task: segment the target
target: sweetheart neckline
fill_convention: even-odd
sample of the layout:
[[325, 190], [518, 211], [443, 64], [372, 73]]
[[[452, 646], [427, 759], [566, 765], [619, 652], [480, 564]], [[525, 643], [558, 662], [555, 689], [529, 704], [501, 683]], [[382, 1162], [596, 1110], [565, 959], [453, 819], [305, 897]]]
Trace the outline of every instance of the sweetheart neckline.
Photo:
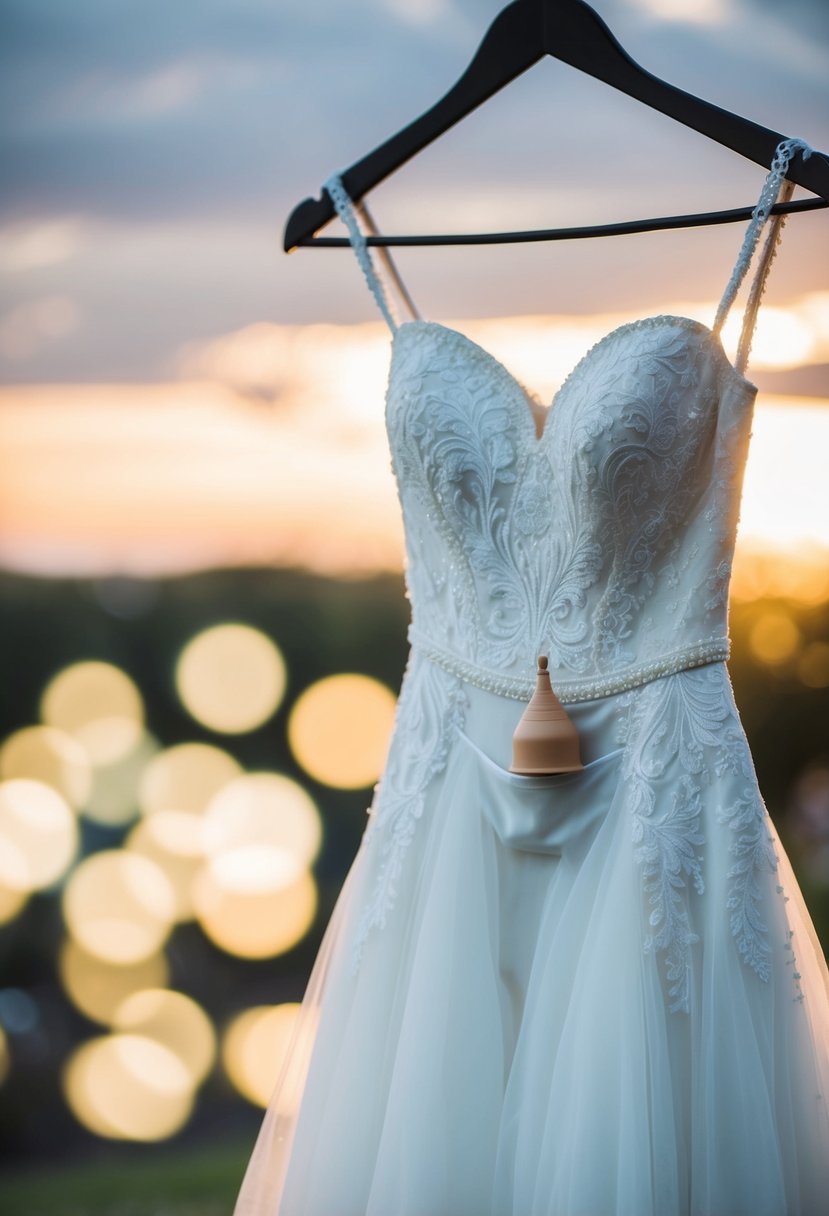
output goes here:
[[[461, 331], [437, 321], [423, 318], [414, 318], [401, 322], [392, 334], [391, 343], [392, 364], [397, 346], [398, 334], [415, 326], [427, 327], [460, 340], [461, 344], [476, 352], [501, 374], [520, 397], [525, 423], [531, 427], [530, 438], [534, 446], [540, 446], [551, 429], [550, 423], [558, 401], [567, 386], [588, 362], [596, 351], [612, 338], [628, 330], [654, 326], [660, 322], [678, 323], [705, 336], [739, 385], [754, 394], [758, 392], [757, 386], [746, 378], [729, 360], [717, 333], [705, 323], [686, 316], [669, 314], [657, 314], [624, 322], [601, 337], [586, 350], [563, 380], [547, 405], [541, 402], [540, 397], [525, 386], [498, 357]], [[530, 403], [531, 396], [543, 410], [543, 421], [540, 433]]]

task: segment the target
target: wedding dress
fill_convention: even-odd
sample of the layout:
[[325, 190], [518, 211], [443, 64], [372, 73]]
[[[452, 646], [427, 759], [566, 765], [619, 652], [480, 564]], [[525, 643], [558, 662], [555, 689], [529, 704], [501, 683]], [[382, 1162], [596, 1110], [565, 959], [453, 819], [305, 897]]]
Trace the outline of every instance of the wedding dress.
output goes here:
[[[365, 832], [322, 941], [290, 1046], [241, 1185], [234, 1216], [816, 1216], [829, 1210], [829, 975], [807, 908], [763, 802], [727, 672], [729, 580], [756, 389], [744, 376], [757, 307], [782, 224], [769, 208], [792, 190], [785, 169], [802, 140], [780, 144], [712, 328], [687, 317], [660, 315], [626, 323], [593, 345], [559, 389], [539, 431], [526, 390], [498, 360], [461, 333], [429, 320], [396, 321], [339, 175], [326, 183], [393, 336], [386, 402], [387, 433], [405, 526], [411, 647], [384, 773], [375, 791]], [[583, 771], [535, 778], [510, 773], [512, 733], [535, 686], [536, 659], [548, 654], [552, 686], [580, 732]], [[766, 227], [735, 364], [728, 361], [718, 335]]]

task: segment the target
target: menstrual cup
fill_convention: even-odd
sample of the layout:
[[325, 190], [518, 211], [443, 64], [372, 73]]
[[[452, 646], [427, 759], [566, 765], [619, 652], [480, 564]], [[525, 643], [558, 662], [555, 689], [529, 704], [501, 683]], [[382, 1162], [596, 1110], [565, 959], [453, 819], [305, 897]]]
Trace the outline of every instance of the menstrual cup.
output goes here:
[[538, 658], [537, 685], [513, 735], [513, 763], [509, 771], [517, 774], [540, 775], [579, 771], [584, 767], [580, 759], [579, 738], [576, 728], [552, 690], [549, 674], [547, 655]]

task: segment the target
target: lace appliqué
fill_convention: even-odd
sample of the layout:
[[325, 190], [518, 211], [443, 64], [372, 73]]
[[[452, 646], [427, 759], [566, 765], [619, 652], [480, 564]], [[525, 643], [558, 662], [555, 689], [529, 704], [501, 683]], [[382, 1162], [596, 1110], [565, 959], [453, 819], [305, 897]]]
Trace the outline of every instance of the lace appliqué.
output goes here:
[[[705, 842], [699, 827], [702, 764], [699, 759], [709, 727], [686, 696], [686, 672], [646, 686], [638, 697], [626, 699], [632, 716], [623, 740], [628, 746], [622, 771], [629, 784], [635, 858], [642, 868], [644, 889], [650, 908], [648, 920], [651, 930], [644, 943], [644, 949], [665, 954], [671, 1012], [688, 1009], [692, 944], [699, 940], [691, 925], [687, 902], [682, 898], [688, 876], [699, 893], [703, 892], [702, 858], [695, 850]], [[662, 786], [668, 797], [659, 797]]]
[[[585, 605], [585, 589], [598, 579], [602, 552], [587, 528], [568, 528], [563, 537], [552, 531], [553, 520], [573, 516], [553, 483], [522, 447], [514, 414], [504, 396], [503, 385], [492, 379], [489, 366], [461, 375], [446, 360], [437, 364], [432, 356], [432, 374], [426, 392], [407, 393], [403, 440], [396, 448], [406, 448], [409, 466], [419, 470], [435, 509], [434, 527], [449, 555], [448, 562], [465, 611], [452, 614], [456, 635], [466, 639], [468, 652], [497, 670], [520, 661], [532, 639], [548, 636], [555, 655], [575, 671], [585, 668], [588, 625], [577, 611]], [[538, 560], [543, 539], [544, 563]], [[517, 403], [527, 413], [526, 400]], [[507, 380], [514, 394], [518, 386]]]
[[688, 883], [700, 896], [704, 890], [702, 846], [706, 844], [702, 820], [703, 800], [722, 800], [716, 811], [718, 821], [728, 829], [728, 848], [734, 860], [728, 872], [726, 902], [731, 931], [741, 958], [763, 980], [768, 981], [770, 972], [768, 929], [761, 913], [763, 875], [775, 870], [777, 865], [762, 803], [724, 664], [682, 672], [653, 683], [623, 698], [619, 740], [627, 746], [623, 772], [628, 783], [636, 860], [642, 868], [643, 886], [650, 910], [645, 950], [664, 955], [671, 1012], [688, 1011], [692, 970], [692, 946], [700, 939], [693, 928]]
[[[700, 609], [709, 553], [705, 545], [686, 537], [686, 524], [708, 491], [714, 458], [718, 400], [731, 366], [705, 326], [683, 318], [657, 317], [626, 325], [596, 343], [560, 387], [539, 437], [524, 390], [499, 361], [462, 334], [427, 321], [402, 325], [390, 373], [386, 415], [393, 466], [405, 522], [415, 624], [422, 636], [488, 669], [516, 676], [532, 654], [546, 652], [560, 679], [614, 674], [675, 649], [677, 632], [711, 642], [725, 639], [725, 625]], [[673, 569], [678, 592], [676, 620], [654, 629], [653, 595]], [[645, 645], [642, 619], [651, 621]]]
[[411, 652], [401, 689], [385, 771], [377, 787], [360, 849], [372, 848], [377, 855], [372, 861], [373, 883], [370, 895], [361, 911], [353, 943], [352, 975], [359, 969], [365, 944], [372, 930], [384, 928], [387, 917], [394, 907], [405, 858], [423, 812], [429, 784], [445, 769], [454, 732], [464, 724], [467, 696], [461, 681]]
[[753, 790], [746, 790], [745, 794], [720, 812], [719, 817], [731, 829], [730, 851], [735, 860], [728, 873], [729, 891], [726, 907], [729, 911], [731, 930], [743, 960], [766, 982], [770, 977], [771, 952], [767, 926], [761, 912], [762, 892], [759, 877], [762, 872], [776, 872], [777, 860], [773, 846], [773, 838], [768, 832], [759, 793]]
[[764, 982], [770, 979], [771, 951], [768, 928], [761, 910], [763, 895], [761, 876], [777, 872], [778, 865], [773, 836], [769, 830], [766, 811], [729, 682], [725, 702], [727, 710], [714, 760], [717, 776], [731, 775], [737, 784], [729, 801], [718, 809], [717, 818], [730, 829], [729, 851], [734, 861], [727, 874], [728, 889], [727, 904], [731, 930], [743, 960]]

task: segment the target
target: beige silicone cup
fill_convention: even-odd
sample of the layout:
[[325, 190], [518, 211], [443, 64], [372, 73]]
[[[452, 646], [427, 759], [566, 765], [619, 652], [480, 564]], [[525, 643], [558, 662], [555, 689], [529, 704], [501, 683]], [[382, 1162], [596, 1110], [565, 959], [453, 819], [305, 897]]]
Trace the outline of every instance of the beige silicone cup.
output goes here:
[[579, 771], [585, 766], [581, 763], [578, 732], [552, 689], [546, 655], [538, 658], [537, 686], [513, 735], [513, 761], [510, 771], [517, 774], [540, 775]]

